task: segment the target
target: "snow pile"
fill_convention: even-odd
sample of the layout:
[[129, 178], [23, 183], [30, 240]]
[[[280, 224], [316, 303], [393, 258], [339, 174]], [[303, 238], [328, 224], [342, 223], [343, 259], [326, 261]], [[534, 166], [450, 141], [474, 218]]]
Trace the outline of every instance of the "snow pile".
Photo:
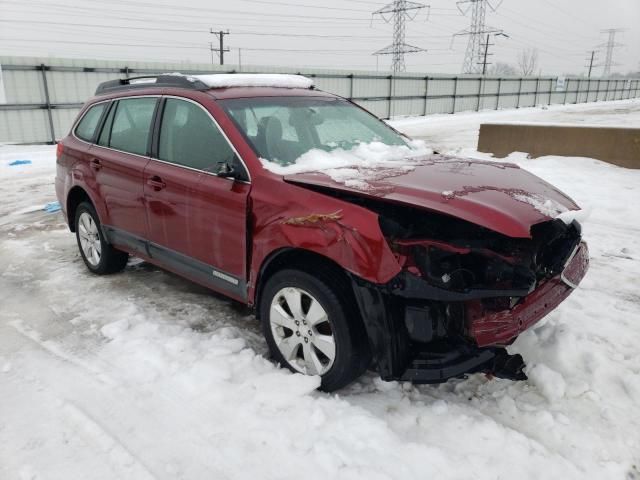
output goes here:
[[335, 181], [352, 188], [365, 189], [371, 188], [368, 182], [395, 175], [400, 175], [411, 171], [422, 162], [425, 156], [430, 155], [434, 152], [421, 141], [412, 141], [406, 146], [402, 145], [392, 146], [377, 141], [368, 143], [361, 143], [348, 150], [338, 148], [329, 152], [317, 149], [310, 150], [301, 156], [293, 163], [289, 165], [283, 165], [261, 158], [262, 165], [268, 170], [279, 175], [289, 175], [314, 172], [320, 172], [329, 176]]
[[210, 74], [206, 75], [194, 75], [189, 78], [194, 78], [204, 83], [211, 88], [252, 87], [266, 87], [297, 88], [306, 89], [311, 88], [314, 84], [312, 79], [300, 75], [278, 74]]

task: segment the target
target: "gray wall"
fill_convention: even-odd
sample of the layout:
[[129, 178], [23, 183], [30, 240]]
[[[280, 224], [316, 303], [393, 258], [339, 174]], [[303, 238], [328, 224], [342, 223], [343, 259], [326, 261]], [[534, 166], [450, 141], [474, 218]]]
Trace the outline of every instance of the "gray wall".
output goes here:
[[528, 107], [537, 105], [568, 104], [640, 97], [640, 79], [566, 78], [562, 87], [557, 77], [493, 77], [489, 76], [408, 74], [393, 76], [379, 72], [262, 67], [214, 66], [206, 64], [129, 62], [19, 57], [0, 57], [0, 143], [41, 143], [52, 142], [66, 135], [83, 102], [92, 96], [98, 83], [114, 78], [171, 72], [194, 73], [219, 72], [261, 72], [300, 73], [313, 77], [318, 88], [349, 98], [381, 117], [453, 113], [462, 111]]

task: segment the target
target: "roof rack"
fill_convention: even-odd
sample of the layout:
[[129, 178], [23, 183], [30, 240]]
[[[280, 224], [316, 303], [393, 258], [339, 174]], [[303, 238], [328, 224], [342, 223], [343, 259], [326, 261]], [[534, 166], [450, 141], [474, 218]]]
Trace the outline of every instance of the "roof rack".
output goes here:
[[163, 75], [155, 75], [132, 77], [124, 79], [120, 79], [112, 80], [100, 83], [95, 91], [95, 95], [101, 95], [123, 90], [153, 87], [173, 87], [184, 88], [192, 90], [208, 90], [210, 87], [196, 78], [190, 76], [165, 74]]

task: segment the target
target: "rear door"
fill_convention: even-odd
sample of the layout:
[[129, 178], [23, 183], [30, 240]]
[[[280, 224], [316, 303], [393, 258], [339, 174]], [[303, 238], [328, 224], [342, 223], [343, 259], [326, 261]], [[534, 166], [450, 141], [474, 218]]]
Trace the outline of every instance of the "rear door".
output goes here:
[[147, 226], [143, 187], [143, 171], [149, 160], [152, 121], [159, 97], [133, 97], [118, 100], [112, 103], [97, 142], [91, 149], [91, 166], [96, 172], [96, 182], [106, 208], [106, 214], [103, 223], [113, 243], [146, 256], [145, 240], [147, 233]]
[[[246, 222], [248, 194], [250, 189], [247, 174], [237, 154], [208, 111], [197, 102], [168, 96], [162, 102], [157, 133], [157, 151], [144, 170], [144, 196], [146, 201], [151, 255], [171, 269], [240, 300], [246, 300]], [[237, 171], [241, 179], [221, 178], [215, 174], [220, 162], [229, 164]]]

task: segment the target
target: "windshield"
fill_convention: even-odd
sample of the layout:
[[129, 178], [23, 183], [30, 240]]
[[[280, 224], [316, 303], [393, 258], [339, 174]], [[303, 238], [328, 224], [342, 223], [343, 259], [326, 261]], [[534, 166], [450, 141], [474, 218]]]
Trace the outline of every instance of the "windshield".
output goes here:
[[323, 97], [265, 97], [257, 98], [228, 99], [219, 102], [226, 110], [242, 131], [260, 158], [283, 166], [295, 163], [297, 159], [313, 149], [329, 152], [339, 149], [350, 150], [361, 144], [379, 143], [390, 146], [407, 146], [407, 142], [400, 135], [374, 116], [342, 99]]

